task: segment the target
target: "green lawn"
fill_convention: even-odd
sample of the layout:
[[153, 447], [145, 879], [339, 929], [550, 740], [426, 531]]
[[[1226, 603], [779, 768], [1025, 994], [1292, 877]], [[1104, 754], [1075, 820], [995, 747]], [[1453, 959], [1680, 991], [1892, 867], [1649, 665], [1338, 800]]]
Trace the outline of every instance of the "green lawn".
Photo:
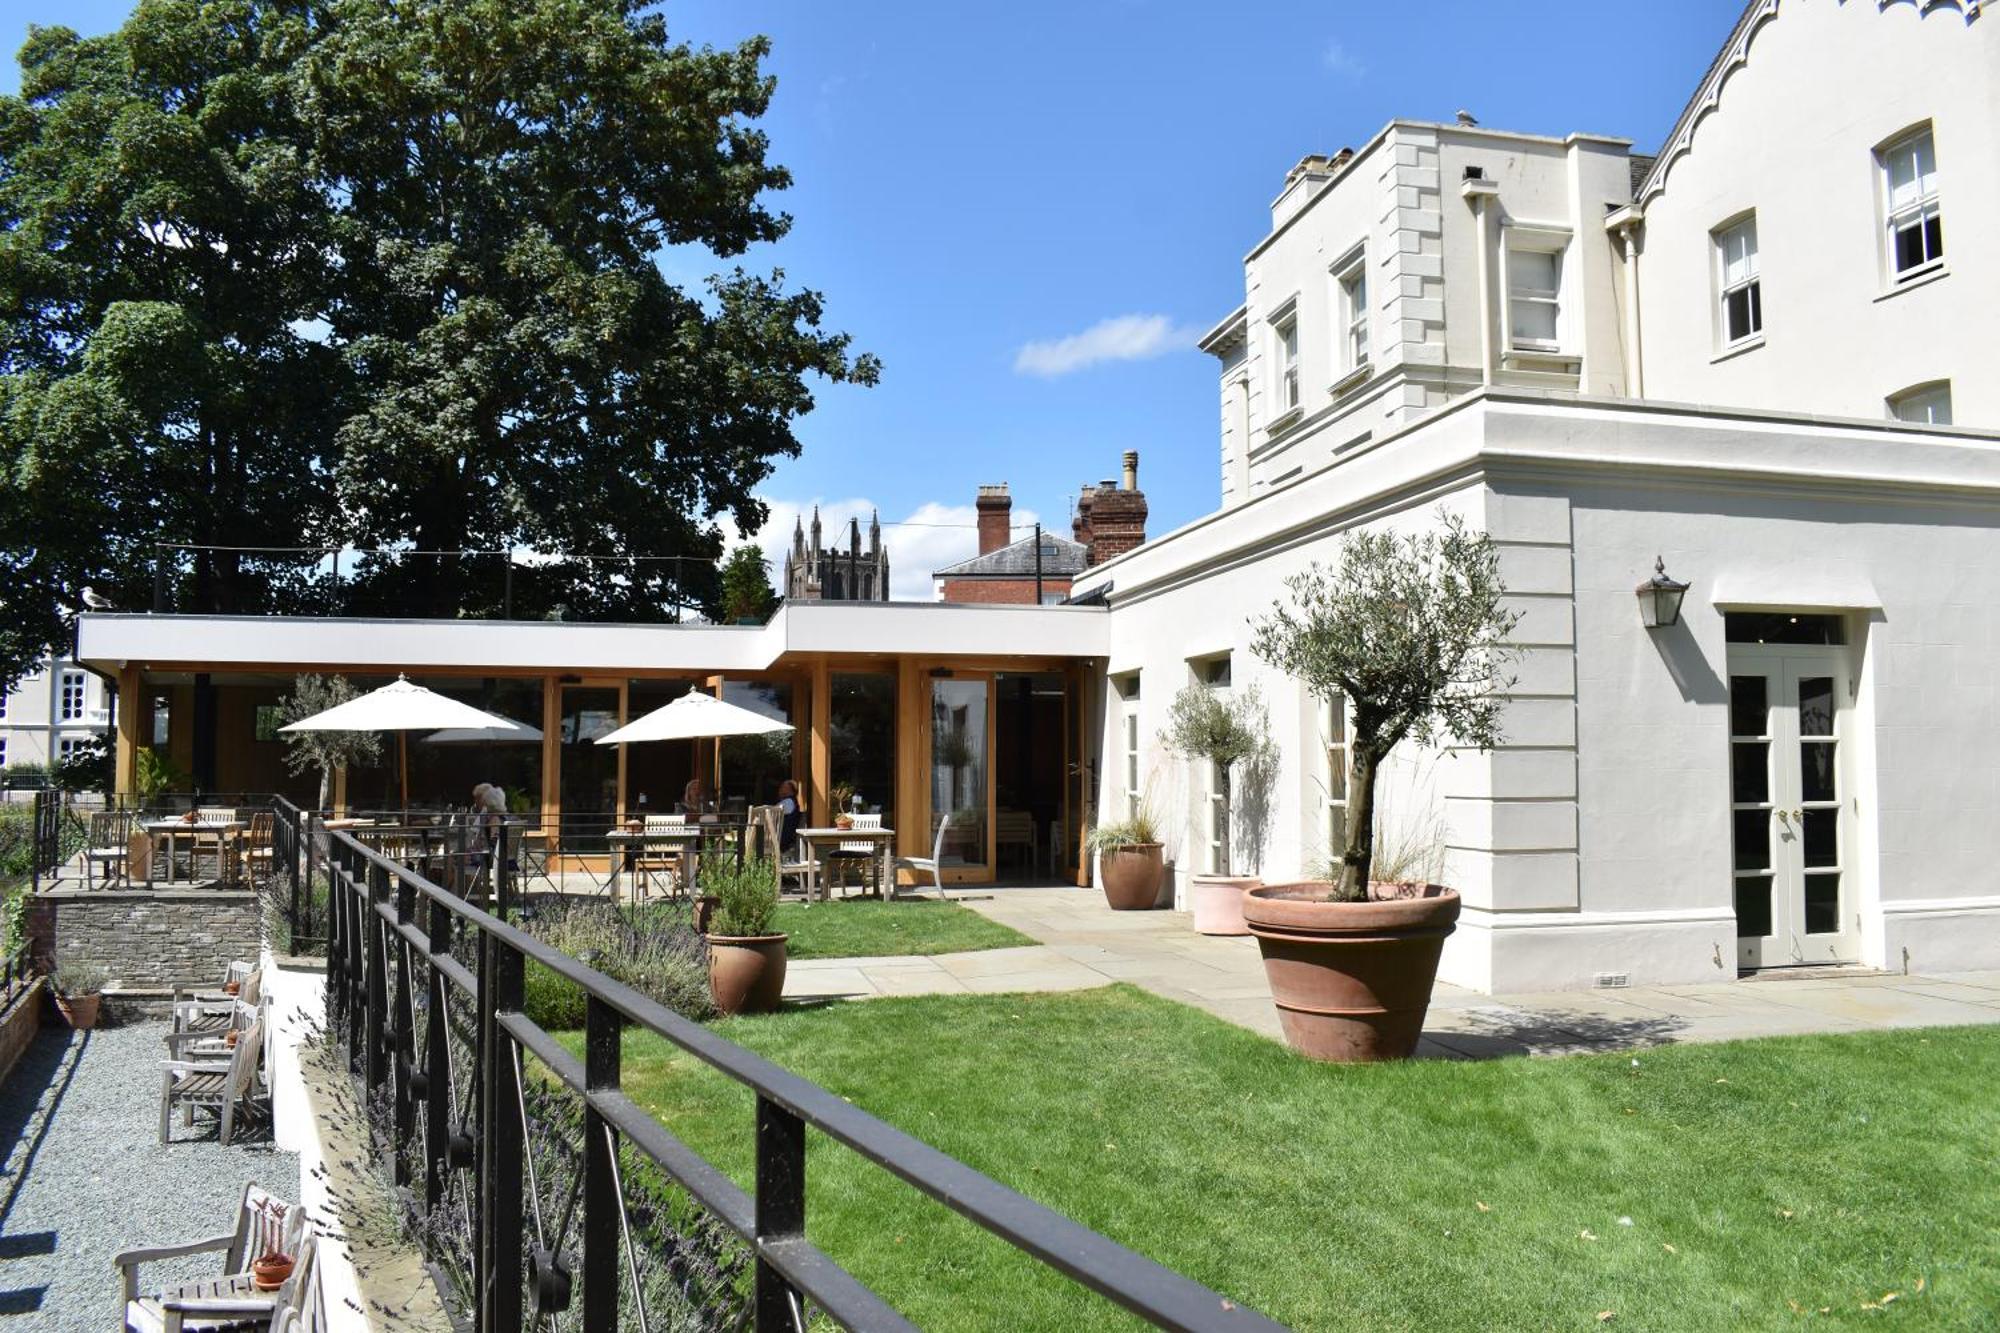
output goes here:
[[[1836, 1327], [1988, 1328], [2000, 1303], [2000, 1028], [1964, 1028], [1665, 1048], [1631, 1055], [1355, 1068], [1318, 1067], [1198, 1011], [1125, 986], [1081, 993], [872, 1000], [721, 1023], [718, 1030], [1057, 1209], [1299, 1329], [1597, 1329], [1682, 1329]], [[809, 1230], [814, 1240], [926, 1329], [1091, 1329], [1123, 1325], [1125, 1318], [815, 1133], [809, 1152]], [[625, 1043], [626, 1088], [690, 1143], [746, 1185], [751, 1181], [751, 1109], [746, 1094], [644, 1033]]]
[[887, 901], [856, 899], [812, 904], [786, 903], [779, 906], [776, 929], [788, 933], [787, 956], [793, 959], [921, 955], [1033, 945], [1035, 940], [957, 904], [923, 899]]

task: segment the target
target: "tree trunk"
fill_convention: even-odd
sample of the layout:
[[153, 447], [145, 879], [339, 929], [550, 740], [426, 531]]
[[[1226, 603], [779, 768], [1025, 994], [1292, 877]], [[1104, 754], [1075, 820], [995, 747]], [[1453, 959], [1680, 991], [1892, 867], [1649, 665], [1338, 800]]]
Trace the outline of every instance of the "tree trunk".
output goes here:
[[1217, 785], [1216, 818], [1218, 823], [1217, 854], [1217, 873], [1226, 876], [1232, 874], [1232, 857], [1230, 844], [1233, 836], [1233, 828], [1230, 821], [1231, 805], [1230, 778], [1232, 766], [1227, 764], [1215, 764]]
[[1376, 760], [1370, 749], [1357, 742], [1351, 745], [1345, 836], [1340, 879], [1336, 889], [1336, 898], [1341, 901], [1364, 901], [1368, 897], [1372, 871]]
[[322, 766], [320, 774], [320, 781], [317, 810], [322, 811], [329, 809], [332, 773], [330, 767]]

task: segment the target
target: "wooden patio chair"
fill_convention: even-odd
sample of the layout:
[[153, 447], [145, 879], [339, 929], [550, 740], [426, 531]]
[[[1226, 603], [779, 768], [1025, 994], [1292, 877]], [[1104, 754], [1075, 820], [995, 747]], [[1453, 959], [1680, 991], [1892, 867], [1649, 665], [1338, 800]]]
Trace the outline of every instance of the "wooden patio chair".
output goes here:
[[1010, 850], [1017, 854], [1017, 859], [1033, 873], [1039, 861], [1038, 832], [1031, 812], [1026, 810], [1000, 809], [995, 816], [996, 856], [1006, 855]]
[[156, 858], [159, 848], [152, 836], [141, 830], [134, 830], [127, 839], [127, 855], [124, 862], [125, 877], [128, 885], [142, 886], [150, 890], [156, 877]]
[[[315, 1252], [309, 1256], [310, 1230], [304, 1208], [287, 1203], [252, 1183], [244, 1191], [232, 1232], [190, 1242], [125, 1250], [112, 1259], [119, 1272], [122, 1327], [129, 1333], [155, 1333], [166, 1330], [210, 1330], [270, 1327], [275, 1312], [301, 1293], [316, 1288]], [[139, 1271], [142, 1264], [186, 1258], [209, 1252], [221, 1253], [221, 1271], [216, 1278], [139, 1295]], [[250, 1275], [251, 1264], [275, 1243], [298, 1259], [293, 1276], [299, 1281], [291, 1292], [256, 1293]]]
[[[825, 854], [829, 870], [837, 870], [841, 888], [846, 888], [846, 873], [849, 868], [866, 867], [864, 874], [875, 881], [876, 890], [881, 891], [881, 845], [867, 840], [838, 843]], [[883, 817], [878, 813], [852, 815], [852, 827], [859, 829], [881, 829]]]
[[258, 1022], [245, 1032], [228, 1059], [170, 1060], [163, 1062], [159, 1138], [162, 1145], [170, 1141], [172, 1112], [179, 1105], [190, 1128], [197, 1110], [211, 1111], [218, 1118], [220, 1144], [227, 1146], [231, 1141], [239, 1114], [246, 1118], [268, 1119], [271, 1109], [270, 1092], [264, 1068], [263, 1051], [266, 1023]]
[[892, 865], [892, 873], [907, 870], [929, 876], [941, 900], [947, 899], [948, 895], [940, 870], [947, 833], [951, 823], [951, 813], [946, 813], [942, 818], [936, 831], [932, 856], [928, 858], [916, 857], [896, 857]]
[[95, 887], [100, 871], [107, 888], [124, 878], [130, 851], [132, 814], [122, 811], [92, 812], [89, 821], [88, 844], [84, 853], [87, 890]]
[[254, 1025], [262, 1023], [267, 1058], [272, 1040], [272, 1030], [268, 1021], [270, 1002], [266, 996], [247, 1002], [233, 1001], [225, 1005], [214, 1005], [199, 1001], [176, 1002], [172, 1025], [164, 1037], [170, 1059], [227, 1059], [233, 1051], [228, 1034], [236, 1032], [239, 1040]]
[[803, 895], [807, 870], [801, 847], [796, 841], [789, 851], [781, 850], [783, 813], [777, 805], [765, 805], [752, 808], [751, 823], [759, 832], [760, 854], [770, 859], [776, 869], [779, 893], [783, 894], [785, 881], [789, 878], [798, 885], [800, 891]]
[[269, 879], [274, 861], [274, 815], [270, 810], [253, 812], [241, 848], [243, 866], [253, 883], [260, 884]]
[[[633, 863], [634, 888], [638, 898], [651, 895], [655, 875], [665, 880], [668, 896], [677, 896], [685, 884], [685, 853], [680, 847], [655, 846], [642, 843], [635, 853]], [[679, 814], [652, 814], [644, 817], [643, 828], [647, 833], [686, 826], [686, 816]]]

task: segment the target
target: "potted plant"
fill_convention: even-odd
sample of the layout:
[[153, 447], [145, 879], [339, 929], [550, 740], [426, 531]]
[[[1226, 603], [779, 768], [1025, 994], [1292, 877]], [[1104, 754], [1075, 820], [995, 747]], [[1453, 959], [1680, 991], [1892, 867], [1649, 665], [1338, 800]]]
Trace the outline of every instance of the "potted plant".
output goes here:
[[103, 990], [109, 976], [102, 967], [90, 963], [70, 961], [58, 966], [50, 978], [52, 996], [59, 1011], [72, 1029], [85, 1030], [94, 1028], [99, 1016]]
[[780, 1005], [785, 975], [787, 935], [773, 930], [777, 905], [778, 881], [774, 864], [766, 858], [745, 859], [740, 865], [719, 855], [703, 864], [700, 877], [703, 893], [716, 899], [707, 923], [710, 989], [716, 1008], [725, 1014], [774, 1012]]
[[1150, 810], [1142, 804], [1129, 819], [1092, 827], [1087, 846], [1098, 855], [1098, 877], [1111, 910], [1146, 910], [1156, 907], [1164, 872], [1163, 846]]
[[1379, 765], [1402, 740], [1488, 750], [1500, 740], [1500, 666], [1518, 615], [1502, 608], [1504, 592], [1492, 539], [1447, 514], [1438, 530], [1422, 534], [1348, 533], [1333, 569], [1314, 564], [1287, 582], [1290, 598], [1254, 622], [1254, 653], [1348, 716], [1348, 805], [1336, 879], [1265, 885], [1244, 895], [1245, 921], [1258, 942], [1287, 1042], [1302, 1054], [1325, 1061], [1405, 1058], [1418, 1042], [1444, 941], [1456, 926], [1460, 895], [1440, 885], [1373, 881], [1375, 785]]
[[270, 1238], [264, 1253], [252, 1262], [253, 1284], [258, 1291], [271, 1292], [280, 1290], [295, 1269], [295, 1256], [281, 1249], [285, 1211], [283, 1206], [268, 1200], [257, 1205], [269, 1220], [266, 1228]]
[[1231, 700], [1204, 684], [1189, 684], [1173, 699], [1163, 740], [1168, 749], [1184, 758], [1209, 764], [1215, 781], [1216, 863], [1212, 870], [1191, 876], [1189, 894], [1195, 930], [1206, 935], [1241, 936], [1249, 933], [1242, 913], [1242, 893], [1262, 883], [1257, 877], [1232, 875], [1232, 775], [1238, 763], [1257, 754], [1268, 742], [1268, 721], [1254, 686]]

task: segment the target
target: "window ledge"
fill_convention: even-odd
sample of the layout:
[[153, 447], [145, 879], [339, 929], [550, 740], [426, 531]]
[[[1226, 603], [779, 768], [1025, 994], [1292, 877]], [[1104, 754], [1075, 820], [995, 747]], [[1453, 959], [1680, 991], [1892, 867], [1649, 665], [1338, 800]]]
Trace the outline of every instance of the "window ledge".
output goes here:
[[1557, 350], [1514, 347], [1510, 347], [1502, 353], [1502, 366], [1507, 369], [1568, 372], [1575, 373], [1580, 371], [1582, 356]]
[[1717, 364], [1761, 348], [1765, 345], [1765, 338], [1761, 332], [1725, 348], [1711, 359], [1711, 364]]
[[1950, 271], [1941, 260], [1936, 267], [1920, 271], [1900, 280], [1872, 300], [1877, 303], [1891, 299], [1904, 293], [1940, 281], [1950, 275]]
[[1329, 392], [1332, 397], [1337, 399], [1367, 383], [1374, 376], [1373, 362], [1365, 361], [1335, 380], [1329, 387]]
[[1302, 420], [1304, 413], [1303, 404], [1292, 406], [1266, 425], [1266, 439], [1274, 439], [1293, 428]]

